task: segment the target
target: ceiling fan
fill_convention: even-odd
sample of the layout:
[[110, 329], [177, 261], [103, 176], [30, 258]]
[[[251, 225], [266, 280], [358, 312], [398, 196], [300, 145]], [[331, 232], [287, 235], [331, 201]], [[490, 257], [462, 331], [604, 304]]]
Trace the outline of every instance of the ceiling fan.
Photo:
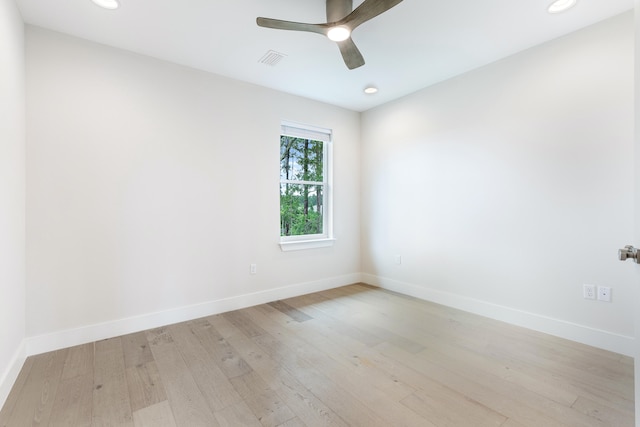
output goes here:
[[351, 38], [351, 32], [362, 24], [399, 4], [403, 0], [365, 0], [353, 11], [353, 0], [326, 0], [326, 7], [327, 23], [313, 24], [288, 21], [259, 17], [257, 19], [257, 24], [262, 27], [277, 29], [311, 32], [324, 35], [337, 43], [345, 63], [349, 69], [355, 69], [365, 64], [364, 58]]

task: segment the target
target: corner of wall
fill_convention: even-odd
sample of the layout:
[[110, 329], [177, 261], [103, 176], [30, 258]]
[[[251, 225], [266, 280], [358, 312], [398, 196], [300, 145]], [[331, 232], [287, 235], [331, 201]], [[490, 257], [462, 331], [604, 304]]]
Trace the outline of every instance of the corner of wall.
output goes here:
[[26, 341], [23, 340], [11, 360], [10, 364], [0, 378], [0, 410], [3, 407], [11, 390], [15, 383], [27, 357], [26, 352]]

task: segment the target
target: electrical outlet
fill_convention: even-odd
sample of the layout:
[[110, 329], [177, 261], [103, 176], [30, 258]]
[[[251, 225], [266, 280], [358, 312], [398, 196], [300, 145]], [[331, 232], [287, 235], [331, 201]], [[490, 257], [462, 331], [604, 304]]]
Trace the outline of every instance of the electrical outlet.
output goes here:
[[610, 287], [602, 286], [598, 286], [597, 289], [597, 299], [600, 301], [607, 302], [611, 302], [611, 289]]
[[398, 254], [399, 255], [395, 255], [395, 261], [396, 265], [401, 265], [402, 263], [402, 256]]
[[250, 274], [253, 275], [257, 274], [257, 265], [255, 264], [250, 264]]
[[584, 284], [583, 287], [583, 297], [586, 299], [590, 299], [595, 300], [596, 298], [596, 286], [594, 285]]

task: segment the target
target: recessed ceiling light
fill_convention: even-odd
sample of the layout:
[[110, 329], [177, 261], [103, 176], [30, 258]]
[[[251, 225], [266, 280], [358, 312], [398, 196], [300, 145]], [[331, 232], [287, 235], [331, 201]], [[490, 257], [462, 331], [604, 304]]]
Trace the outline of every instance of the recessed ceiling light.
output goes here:
[[554, 2], [550, 4], [548, 8], [548, 12], [553, 14], [555, 13], [559, 13], [567, 10], [574, 6], [577, 2], [577, 0], [555, 0]]
[[351, 31], [347, 27], [341, 26], [337, 26], [332, 28], [328, 30], [327, 36], [330, 40], [338, 42], [346, 40], [350, 37]]
[[364, 93], [369, 94], [374, 94], [378, 92], [378, 90], [376, 87], [372, 86], [368, 86], [364, 89]]
[[119, 7], [119, 3], [118, 0], [92, 0], [94, 4], [95, 4], [103, 8], [111, 10], [117, 9]]

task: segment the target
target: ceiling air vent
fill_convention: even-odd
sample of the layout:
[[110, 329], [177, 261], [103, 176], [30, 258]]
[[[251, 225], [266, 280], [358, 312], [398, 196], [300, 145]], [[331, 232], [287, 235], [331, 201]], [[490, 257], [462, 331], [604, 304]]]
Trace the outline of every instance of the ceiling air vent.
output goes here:
[[278, 64], [286, 55], [283, 54], [272, 50], [270, 50], [257, 62], [270, 66], [274, 66]]

